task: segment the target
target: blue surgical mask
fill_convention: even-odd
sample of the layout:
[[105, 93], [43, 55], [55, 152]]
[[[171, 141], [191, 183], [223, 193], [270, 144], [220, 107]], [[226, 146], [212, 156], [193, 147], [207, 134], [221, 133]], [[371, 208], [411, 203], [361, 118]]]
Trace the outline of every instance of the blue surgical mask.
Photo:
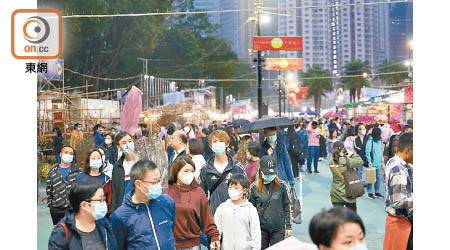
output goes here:
[[273, 143], [277, 141], [277, 136], [275, 135], [271, 136], [268, 137], [268, 142]]
[[368, 250], [367, 246], [365, 242], [364, 242], [362, 243], [361, 243], [352, 247], [352, 248], [349, 249], [351, 250]]
[[79, 131], [83, 130], [82, 129], [80, 126], [78, 129], [77, 127], [78, 131]]
[[211, 145], [213, 146], [211, 148], [212, 150], [215, 154], [216, 155], [222, 155], [225, 151], [226, 150], [225, 143], [223, 142], [217, 142]]
[[150, 193], [146, 194], [147, 198], [152, 199], [157, 199], [162, 193], [162, 188], [160, 183], [158, 183], [158, 184], [154, 186], [149, 186], [148, 188], [149, 192]]
[[72, 162], [73, 160], [73, 155], [67, 154], [62, 154], [62, 158], [61, 156], [62, 162], [65, 162], [63, 163], [68, 164]]
[[268, 175], [262, 174], [263, 181], [264, 180], [268, 182], [272, 182], [276, 177], [276, 174], [272, 174]]
[[135, 143], [131, 142], [127, 144], [122, 146], [122, 149], [125, 154], [131, 154], [134, 150], [134, 144]]
[[247, 161], [250, 161], [251, 160], [251, 156], [249, 155], [247, 155]]
[[90, 160], [90, 168], [96, 170], [97, 170], [101, 167], [103, 163], [102, 160]]
[[107, 203], [106, 202], [102, 202], [100, 203], [96, 203], [95, 205], [95, 209], [93, 213], [92, 213], [95, 220], [98, 220], [104, 218], [104, 217], [108, 211]]

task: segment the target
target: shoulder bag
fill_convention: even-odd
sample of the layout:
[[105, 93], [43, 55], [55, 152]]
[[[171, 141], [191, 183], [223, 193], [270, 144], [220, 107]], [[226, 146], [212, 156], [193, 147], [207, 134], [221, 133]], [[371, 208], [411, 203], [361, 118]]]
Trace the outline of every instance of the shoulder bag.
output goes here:
[[350, 166], [348, 157], [346, 157], [345, 156], [347, 169], [345, 170], [343, 174], [339, 171], [334, 161], [332, 161], [334, 166], [334, 167], [340, 176], [344, 181], [345, 185], [345, 193], [347, 198], [355, 199], [364, 195], [365, 191], [360, 179], [359, 175], [357, 171], [349, 167]]

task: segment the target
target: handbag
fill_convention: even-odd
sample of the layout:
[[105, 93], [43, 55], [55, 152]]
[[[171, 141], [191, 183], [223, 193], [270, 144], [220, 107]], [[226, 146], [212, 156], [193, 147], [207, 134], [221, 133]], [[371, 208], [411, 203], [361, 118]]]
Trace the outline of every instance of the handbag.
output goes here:
[[374, 168], [366, 168], [365, 171], [365, 182], [368, 184], [373, 184], [375, 183], [377, 178], [376, 175], [376, 169]]
[[345, 194], [347, 198], [355, 199], [364, 195], [365, 191], [360, 179], [359, 175], [357, 171], [349, 167], [349, 161], [348, 157], [345, 157], [346, 161], [346, 165], [347, 167], [343, 174], [339, 171], [334, 162], [335, 161], [332, 161], [335, 169], [344, 181], [345, 185]]
[[297, 224], [301, 224], [302, 222], [302, 210], [301, 205], [299, 199], [298, 199], [294, 188], [291, 188], [291, 196], [292, 212], [293, 222]]

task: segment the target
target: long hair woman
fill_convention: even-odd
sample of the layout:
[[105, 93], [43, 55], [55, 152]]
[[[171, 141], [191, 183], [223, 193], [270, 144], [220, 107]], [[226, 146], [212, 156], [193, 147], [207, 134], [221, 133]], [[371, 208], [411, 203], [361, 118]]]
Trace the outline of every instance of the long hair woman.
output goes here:
[[273, 158], [269, 155], [261, 157], [260, 164], [260, 168], [258, 173], [257, 181], [250, 186], [250, 191], [249, 202], [253, 204], [258, 212], [261, 228], [261, 249], [265, 249], [283, 240], [285, 238], [285, 234], [288, 238], [291, 234], [291, 220], [290, 199], [288, 186], [284, 181], [280, 180], [277, 174], [277, 165]]
[[199, 186], [195, 176], [195, 171], [197, 167], [192, 159], [187, 156], [181, 156], [176, 158], [172, 165], [168, 183], [169, 183], [168, 194], [175, 200], [176, 218], [175, 226], [173, 232], [176, 242], [176, 249], [187, 249], [196, 250], [200, 245], [201, 232], [205, 233], [216, 247], [220, 249], [219, 236], [219, 232], [216, 227], [210, 207], [204, 191]]

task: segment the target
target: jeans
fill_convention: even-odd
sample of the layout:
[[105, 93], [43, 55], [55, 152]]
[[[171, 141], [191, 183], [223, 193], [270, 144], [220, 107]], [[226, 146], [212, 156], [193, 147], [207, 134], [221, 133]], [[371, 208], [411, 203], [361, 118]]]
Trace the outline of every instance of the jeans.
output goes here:
[[364, 184], [365, 182], [365, 166], [363, 165], [364, 166], [360, 166], [358, 169], [358, 173], [360, 177], [361, 183]]
[[357, 212], [356, 203], [332, 203], [333, 205], [333, 207], [346, 207], [352, 210], [356, 213]]
[[308, 146], [308, 150], [307, 167], [308, 171], [311, 171], [311, 166], [313, 158], [314, 158], [314, 170], [317, 171], [318, 169], [318, 164], [319, 156], [320, 146]]
[[383, 178], [381, 173], [383, 172], [381, 168], [381, 167], [376, 169], [376, 182], [373, 184], [367, 184], [366, 187], [368, 193], [372, 193], [372, 187], [373, 185], [375, 189], [375, 193], [379, 193], [381, 180]]
[[60, 154], [55, 154], [56, 160], [59, 165], [61, 163], [61, 159]]
[[271, 232], [261, 229], [261, 249], [265, 249], [283, 240], [285, 235], [285, 230], [284, 228], [280, 229], [281, 230]]

